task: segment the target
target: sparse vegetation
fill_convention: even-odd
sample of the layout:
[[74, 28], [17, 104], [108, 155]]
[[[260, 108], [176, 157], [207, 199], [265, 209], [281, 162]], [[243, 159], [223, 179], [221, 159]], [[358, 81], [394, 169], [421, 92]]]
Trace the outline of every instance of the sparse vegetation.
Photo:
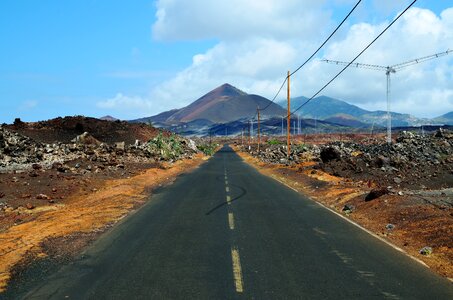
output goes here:
[[183, 152], [183, 147], [181, 142], [175, 134], [173, 134], [169, 137], [165, 137], [161, 131], [155, 138], [151, 139], [148, 143], [148, 148], [151, 153], [159, 155], [165, 160], [178, 158]]
[[278, 141], [280, 140], [273, 138], [275, 139], [271, 139], [267, 141], [267, 144], [270, 145], [280, 145], [285, 144], [281, 141]]
[[201, 151], [206, 155], [211, 156], [215, 153], [215, 151], [218, 146], [217, 144], [212, 144], [206, 143], [208, 144], [203, 144], [197, 145], [197, 148]]
[[308, 150], [307, 145], [303, 143], [299, 144], [296, 144], [292, 147], [294, 147], [296, 151], [300, 152], [304, 152]]

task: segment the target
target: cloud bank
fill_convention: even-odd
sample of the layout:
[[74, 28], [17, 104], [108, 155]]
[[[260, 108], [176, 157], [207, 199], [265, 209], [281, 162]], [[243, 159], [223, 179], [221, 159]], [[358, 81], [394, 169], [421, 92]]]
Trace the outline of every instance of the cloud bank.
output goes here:
[[[172, 78], [155, 87], [147, 98], [139, 100], [121, 95], [107, 101], [103, 104], [113, 106], [128, 103], [147, 108], [149, 112], [156, 113], [162, 110], [183, 107], [215, 87], [227, 82], [249, 93], [259, 94], [270, 98], [274, 96], [286, 75], [287, 70], [295, 69], [311, 54], [336, 26], [332, 9], [342, 4], [352, 8], [352, 1], [248, 0], [210, 1], [158, 0], [156, 20], [152, 27], [153, 38], [168, 41], [215, 39], [219, 42], [203, 53], [194, 55], [192, 63]], [[385, 65], [391, 65], [453, 48], [453, 7], [445, 10], [439, 16], [429, 10], [415, 7], [407, 12], [389, 31], [360, 58], [357, 62]], [[453, 54], [406, 68], [392, 76], [392, 110], [409, 113], [422, 117], [433, 117], [453, 110]], [[392, 17], [376, 22], [358, 22], [348, 23], [325, 48], [318, 57], [298, 72], [292, 80], [292, 96], [311, 96], [341, 69], [337, 66], [329, 65], [319, 61], [323, 58], [347, 61], [356, 55], [396, 16], [395, 8], [402, 8], [408, 3], [397, 1], [399, 6], [374, 5], [387, 12], [392, 11]], [[354, 68], [350, 68], [321, 94], [343, 99], [364, 108], [385, 110], [385, 91], [386, 81], [384, 72]]]

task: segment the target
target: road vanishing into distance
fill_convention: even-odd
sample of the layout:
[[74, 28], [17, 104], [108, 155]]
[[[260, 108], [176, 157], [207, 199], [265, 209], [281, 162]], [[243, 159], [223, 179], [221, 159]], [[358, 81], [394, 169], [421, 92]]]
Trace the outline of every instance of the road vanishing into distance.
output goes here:
[[13, 299], [453, 299], [453, 285], [448, 280], [436, 275], [424, 266], [321, 206], [271, 178], [265, 176], [246, 164], [229, 146], [225, 146], [208, 161], [193, 172], [180, 176], [173, 184], [157, 191], [146, 205], [105, 234], [72, 263], [61, 266], [58, 271], [39, 279], [25, 291], [18, 290]]

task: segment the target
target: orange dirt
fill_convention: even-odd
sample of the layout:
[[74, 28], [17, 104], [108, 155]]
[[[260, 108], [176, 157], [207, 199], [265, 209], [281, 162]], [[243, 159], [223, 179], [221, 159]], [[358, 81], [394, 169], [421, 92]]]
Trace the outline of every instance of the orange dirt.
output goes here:
[[[270, 165], [262, 162], [246, 153], [237, 151], [240, 156], [248, 163], [257, 167], [259, 171], [284, 183], [315, 200], [336, 211], [341, 213], [357, 223], [402, 249], [410, 255], [422, 261], [437, 273], [448, 278], [453, 278], [453, 215], [451, 209], [442, 209], [416, 200], [412, 197], [405, 195], [393, 195], [389, 194], [368, 202], [363, 201], [373, 186], [368, 187], [366, 182], [355, 182], [351, 180], [333, 176], [319, 170], [309, 169], [301, 165], [289, 167], [280, 165]], [[433, 253], [428, 256], [420, 255], [419, 250], [425, 246], [433, 247]], [[347, 214], [341, 211], [346, 203], [355, 207], [353, 212]], [[386, 229], [386, 224], [392, 224], [396, 227], [392, 230]]]
[[145, 170], [139, 175], [129, 178], [123, 179], [105, 180], [95, 192], [77, 192], [66, 199], [65, 203], [33, 209], [34, 218], [27, 222], [11, 227], [0, 233], [0, 292], [4, 290], [11, 276], [11, 270], [28, 256], [39, 257], [45, 257], [46, 253], [42, 248], [43, 241], [69, 236], [75, 233], [86, 233], [105, 230], [106, 226], [116, 222], [125, 216], [136, 207], [146, 202], [152, 189], [158, 186], [169, 183], [178, 175], [194, 168], [201, 164], [205, 159], [200, 153], [191, 160], [178, 161], [171, 165], [166, 164], [164, 168], [153, 168]]

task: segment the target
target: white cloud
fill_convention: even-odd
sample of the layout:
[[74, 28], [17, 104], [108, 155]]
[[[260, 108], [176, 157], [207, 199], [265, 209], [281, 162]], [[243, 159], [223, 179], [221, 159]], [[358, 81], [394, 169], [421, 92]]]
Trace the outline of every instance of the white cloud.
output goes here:
[[31, 110], [37, 107], [38, 103], [38, 101], [34, 100], [28, 100], [24, 102], [19, 106], [19, 110], [28, 111], [26, 110]]
[[262, 37], [266, 38], [277, 37], [284, 38], [305, 37], [309, 35], [314, 35], [313, 26], [319, 27], [330, 21], [328, 11], [322, 9], [325, 1], [301, 0], [239, 0], [217, 1], [195, 0], [190, 1], [180, 0], [158, 0], [157, 5], [156, 22], [152, 25], [153, 36], [158, 39], [169, 40], [185, 40], [218, 38], [224, 40], [235, 40], [253, 37]]
[[[453, 31], [451, 17], [453, 9], [446, 10], [439, 16], [426, 9], [413, 8], [373, 46], [357, 62], [361, 62], [386, 66], [400, 63], [446, 50], [452, 47], [451, 43]], [[429, 117], [442, 113], [453, 110], [453, 105], [451, 80], [453, 76], [453, 54], [404, 68], [392, 76], [391, 94], [392, 106], [395, 111], [412, 113], [418, 116]], [[385, 109], [385, 72], [351, 68], [328, 89], [328, 94], [334, 96], [340, 96], [356, 103], [362, 104], [368, 108], [376, 108]], [[351, 59], [357, 51], [367, 43], [385, 24], [376, 25], [362, 24], [357, 24], [352, 26], [346, 38], [333, 44], [327, 48], [325, 55], [328, 59], [346, 60]], [[340, 68], [333, 66], [320, 66], [318, 72], [325, 73], [332, 73]], [[367, 39], [367, 32], [371, 33]]]
[[[231, 7], [223, 2], [216, 8], [217, 2], [193, 1], [159, 1], [158, 19], [153, 27], [154, 34], [163, 39], [187, 39], [217, 37], [221, 39], [219, 43], [204, 53], [195, 55], [192, 64], [173, 78], [156, 87], [152, 93], [153, 99], [164, 100], [167, 109], [187, 105], [211, 89], [228, 82], [247, 92], [259, 94], [270, 98], [274, 96], [286, 74], [287, 69], [296, 67], [305, 60], [334, 26], [332, 20], [326, 19], [326, 14], [319, 11], [323, 6], [312, 1], [304, 1], [310, 5], [307, 9], [300, 9], [299, 1], [268, 1], [252, 15], [244, 13], [253, 10], [254, 1], [240, 1], [244, 5], [237, 10], [238, 1], [230, 1]], [[453, 48], [453, 7], [444, 11], [439, 16], [426, 9], [412, 8], [357, 61], [387, 66]], [[453, 53], [448, 56], [406, 68], [392, 76], [392, 106], [395, 111], [406, 112], [425, 117], [453, 110], [452, 87], [453, 71]], [[337, 97], [366, 108], [385, 110], [385, 73], [379, 71], [350, 68], [321, 94]], [[350, 25], [325, 48], [322, 57], [345, 61], [350, 60], [387, 26], [390, 20], [375, 24], [364, 22]], [[339, 67], [326, 64], [317, 60], [311, 62], [292, 78], [292, 95], [311, 96], [339, 71]], [[301, 24], [300, 15], [314, 21], [318, 15], [324, 24], [321, 28], [319, 22]], [[281, 34], [288, 22], [294, 24], [288, 32]], [[394, 5], [382, 9], [395, 9]], [[212, 20], [216, 20], [209, 26], [205, 25]], [[316, 32], [317, 36], [313, 36], [310, 32]], [[280, 97], [285, 98], [284, 91]]]
[[126, 96], [121, 93], [117, 93], [115, 97], [102, 101], [97, 102], [96, 106], [104, 111], [105, 114], [112, 114], [116, 117], [123, 119], [127, 119], [138, 118], [152, 114], [162, 108], [157, 101], [153, 101], [144, 97], [136, 96]]

